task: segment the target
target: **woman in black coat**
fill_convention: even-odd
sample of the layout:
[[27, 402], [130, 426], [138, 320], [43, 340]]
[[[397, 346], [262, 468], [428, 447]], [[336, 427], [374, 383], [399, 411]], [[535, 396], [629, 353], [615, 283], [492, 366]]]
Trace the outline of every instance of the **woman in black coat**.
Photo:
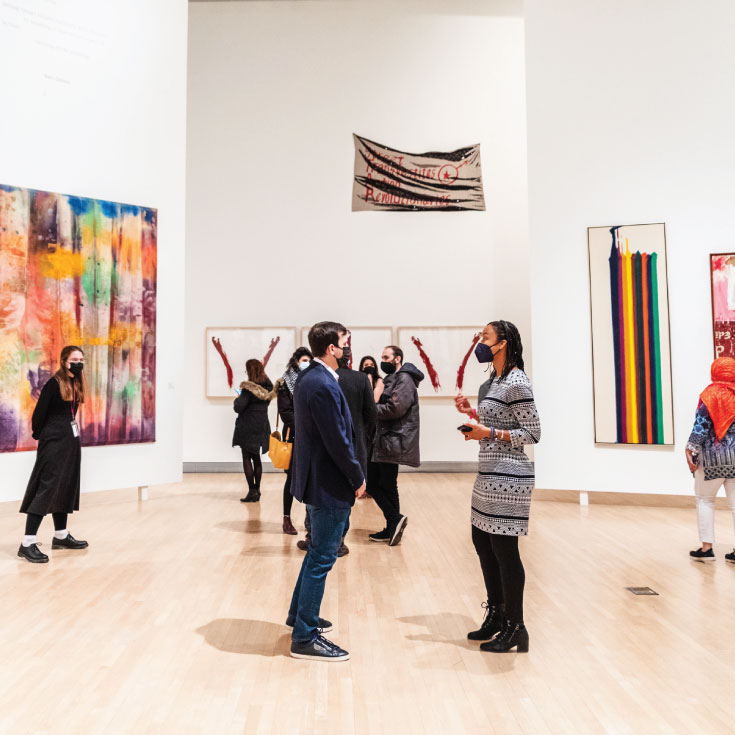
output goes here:
[[[278, 396], [277, 400], [278, 412], [283, 423], [283, 437], [292, 444], [294, 440], [294, 413], [293, 392], [296, 380], [300, 372], [308, 367], [313, 357], [311, 352], [305, 347], [299, 347], [293, 354], [290, 359], [278, 390]], [[290, 518], [293, 501], [293, 497], [290, 492], [291, 482], [291, 468], [289, 465], [283, 490], [283, 532], [290, 535], [298, 534]]]
[[27, 515], [25, 534], [17, 555], [33, 563], [46, 563], [50, 558], [38, 549], [36, 535], [44, 516], [52, 513], [55, 531], [51, 549], [82, 549], [88, 546], [87, 541], [77, 540], [67, 532], [67, 515], [79, 509], [81, 448], [76, 415], [79, 405], [84, 402], [86, 385], [83, 378], [84, 354], [78, 346], [69, 345], [62, 348], [59, 370], [44, 385], [32, 416], [32, 436], [39, 441], [36, 460], [20, 510]]
[[262, 465], [260, 455], [268, 452], [270, 433], [270, 426], [268, 416], [268, 405], [276, 395], [276, 390], [265, 372], [262, 361], [251, 359], [246, 362], [247, 380], [240, 384], [240, 395], [234, 400], [234, 410], [238, 415], [235, 425], [232, 445], [241, 447], [244, 470], [249, 488], [248, 494], [240, 502], [258, 502], [260, 498], [260, 488], [262, 472]]

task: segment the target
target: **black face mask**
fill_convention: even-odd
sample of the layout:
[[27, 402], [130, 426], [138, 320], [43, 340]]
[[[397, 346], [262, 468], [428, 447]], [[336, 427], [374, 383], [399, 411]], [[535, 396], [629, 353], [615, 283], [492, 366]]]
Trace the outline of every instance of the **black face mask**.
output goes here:
[[387, 375], [391, 375], [396, 372], [396, 366], [394, 362], [389, 362], [381, 361], [381, 370]]
[[75, 378], [79, 377], [82, 373], [84, 368], [84, 363], [70, 363], [69, 369], [72, 374]]
[[376, 370], [375, 366], [369, 365], [364, 367], [363, 366], [362, 372], [374, 376], [377, 374], [377, 370]]
[[340, 362], [343, 367], [349, 367], [351, 356], [351, 347], [346, 345], [342, 348], [343, 352], [342, 358], [340, 358]]

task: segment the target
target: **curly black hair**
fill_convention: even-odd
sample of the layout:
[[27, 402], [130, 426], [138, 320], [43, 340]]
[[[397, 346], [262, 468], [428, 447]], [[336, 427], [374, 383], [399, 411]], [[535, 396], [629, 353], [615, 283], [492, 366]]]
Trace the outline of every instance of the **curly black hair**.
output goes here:
[[298, 369], [298, 363], [303, 356], [307, 356], [311, 359], [313, 359], [313, 353], [307, 348], [302, 346], [297, 348], [289, 360], [287, 365], [287, 369]]

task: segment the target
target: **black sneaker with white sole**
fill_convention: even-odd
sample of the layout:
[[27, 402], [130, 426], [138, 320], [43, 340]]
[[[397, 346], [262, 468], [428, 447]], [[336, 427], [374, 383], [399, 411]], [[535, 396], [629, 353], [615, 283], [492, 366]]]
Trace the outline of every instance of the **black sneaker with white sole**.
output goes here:
[[[321, 636], [322, 633], [330, 632], [333, 628], [333, 623], [320, 617], [318, 619], [318, 632]], [[292, 629], [294, 628], [295, 620], [291, 618], [287, 618], [286, 626]]]
[[389, 542], [389, 546], [394, 546], [400, 543], [403, 534], [408, 520], [406, 516], [402, 515], [394, 528]]
[[690, 551], [689, 555], [692, 560], [700, 562], [711, 562], [715, 561], [715, 557], [713, 549], [705, 551], [700, 547], [700, 548], [694, 551]]
[[369, 535], [369, 540], [372, 542], [389, 542], [391, 539], [391, 534], [387, 527], [382, 530], [382, 531], [370, 534]]
[[292, 642], [290, 653], [291, 657], [302, 659], [332, 662], [345, 661], [350, 658], [350, 654], [325, 638], [319, 634], [313, 641], [306, 643], [300, 643]]
[[731, 563], [735, 564], [735, 549], [734, 547], [733, 552], [726, 554], [725, 555], [725, 561]]

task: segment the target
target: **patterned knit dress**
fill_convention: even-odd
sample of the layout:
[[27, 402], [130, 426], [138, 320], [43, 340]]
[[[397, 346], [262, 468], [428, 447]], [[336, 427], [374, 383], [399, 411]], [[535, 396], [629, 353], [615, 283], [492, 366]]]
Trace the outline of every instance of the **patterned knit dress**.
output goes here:
[[524, 445], [537, 443], [540, 438], [540, 422], [529, 379], [521, 369], [514, 369], [503, 379], [494, 379], [489, 391], [478, 407], [479, 422], [485, 426], [510, 432], [510, 442], [486, 439], [480, 440], [479, 469], [473, 490], [472, 503], [472, 525], [490, 534], [521, 536], [528, 533], [530, 503], [535, 477], [533, 464], [525, 454]]

